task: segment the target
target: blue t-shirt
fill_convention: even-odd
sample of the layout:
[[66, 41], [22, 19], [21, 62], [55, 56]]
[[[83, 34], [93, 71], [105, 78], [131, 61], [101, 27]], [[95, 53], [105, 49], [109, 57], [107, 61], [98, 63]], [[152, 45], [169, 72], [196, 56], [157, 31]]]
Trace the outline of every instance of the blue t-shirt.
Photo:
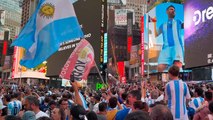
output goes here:
[[115, 118], [115, 120], [124, 120], [125, 118], [128, 114], [130, 110], [130, 108], [124, 108], [124, 109], [117, 112]]

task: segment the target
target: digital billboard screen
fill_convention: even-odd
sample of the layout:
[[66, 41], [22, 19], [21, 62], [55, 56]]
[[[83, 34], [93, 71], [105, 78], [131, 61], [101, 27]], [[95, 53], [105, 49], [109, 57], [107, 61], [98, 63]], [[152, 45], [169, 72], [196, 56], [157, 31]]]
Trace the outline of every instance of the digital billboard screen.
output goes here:
[[[184, 65], [184, 39], [183, 41], [184, 34], [183, 25], [184, 17], [183, 13], [184, 13], [182, 4], [170, 3], [164, 3], [158, 5], [147, 13], [144, 17], [144, 39], [145, 53], [147, 53], [147, 55], [148, 59], [146, 60], [145, 61], [145, 71], [149, 71], [150, 73], [161, 72], [166, 72], [171, 65], [175, 64], [180, 66]], [[146, 67], [148, 65], [150, 67]]]
[[185, 4], [184, 8], [185, 12], [185, 21], [184, 19], [185, 24], [184, 25], [185, 33], [184, 37], [185, 41], [185, 56], [186, 68], [190, 68], [204, 66], [208, 66], [213, 64], [213, 46], [212, 48], [213, 42], [213, 20], [212, 22], [213, 15], [213, 11], [212, 0], [185, 0]]
[[[106, 0], [76, 0], [73, 4], [75, 11], [76, 15], [84, 33], [84, 37], [92, 46], [95, 52], [95, 60], [97, 65], [101, 64], [100, 63], [100, 57], [101, 55], [103, 60], [103, 51], [104, 33], [105, 32], [103, 29], [105, 25], [104, 14]], [[68, 58], [80, 40], [73, 40], [69, 42], [62, 43], [60, 49], [49, 58], [47, 62], [47, 72], [46, 76], [58, 76], [60, 73], [62, 68], [66, 62]]]

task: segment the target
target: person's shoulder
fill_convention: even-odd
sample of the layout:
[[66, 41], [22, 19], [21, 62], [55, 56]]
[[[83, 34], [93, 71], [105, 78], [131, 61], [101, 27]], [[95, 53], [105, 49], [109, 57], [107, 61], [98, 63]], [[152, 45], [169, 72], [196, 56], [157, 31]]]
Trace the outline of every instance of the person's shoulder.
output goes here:
[[124, 108], [124, 109], [117, 111], [117, 115], [121, 115], [129, 112], [130, 110], [130, 108]]
[[203, 105], [197, 109], [196, 112], [198, 114], [206, 113], [210, 111], [209, 110], [208, 106], [204, 105]]
[[14, 101], [10, 101], [8, 104], [8, 106], [12, 106], [14, 103]]
[[13, 107], [13, 103], [11, 102], [9, 102], [7, 106], [8, 106], [8, 109], [11, 109]]
[[96, 114], [98, 119], [99, 120], [107, 120], [106, 115], [104, 115]]
[[123, 109], [117, 112], [115, 118], [117, 120], [122, 120], [126, 117], [130, 110], [129, 108], [125, 108], [127, 109]]
[[166, 86], [170, 85], [173, 81], [172, 80], [168, 82], [167, 81]]
[[15, 102], [20, 103], [22, 102], [19, 100], [15, 100]]
[[178, 81], [182, 82], [185, 86], [186, 84], [186, 87], [188, 87], [187, 83], [181, 80]]
[[175, 20], [178, 24], [182, 24], [183, 22], [183, 21], [179, 19], [175, 19]]
[[37, 113], [36, 116], [40, 117], [44, 116], [49, 117], [48, 114], [44, 113], [46, 112], [41, 111]]

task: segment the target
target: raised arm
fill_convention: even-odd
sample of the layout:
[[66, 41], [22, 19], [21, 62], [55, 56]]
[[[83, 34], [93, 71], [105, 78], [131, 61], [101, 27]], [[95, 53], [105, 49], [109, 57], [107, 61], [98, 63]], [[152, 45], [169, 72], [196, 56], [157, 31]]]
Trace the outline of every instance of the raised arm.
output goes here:
[[83, 106], [83, 104], [80, 97], [78, 89], [77, 82], [75, 81], [76, 82], [71, 82], [71, 83], [73, 87], [75, 96], [75, 100], [74, 100], [76, 104]]
[[143, 102], [145, 101], [146, 93], [146, 86], [145, 81], [142, 81], [141, 84], [141, 97], [143, 98], [140, 98], [144, 101]]

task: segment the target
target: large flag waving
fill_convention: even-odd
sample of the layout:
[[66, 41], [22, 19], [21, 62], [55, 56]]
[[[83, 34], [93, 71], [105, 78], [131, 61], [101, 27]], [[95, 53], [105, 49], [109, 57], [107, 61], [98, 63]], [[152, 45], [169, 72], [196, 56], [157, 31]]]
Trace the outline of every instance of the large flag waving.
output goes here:
[[33, 68], [40, 64], [53, 54], [55, 52], [59, 49], [60, 45], [60, 43], [73, 39], [83, 37], [83, 33], [77, 19], [71, 0], [40, 0], [40, 1], [34, 13], [19, 35], [17, 39], [12, 43], [12, 46], [19, 46], [25, 48], [26, 52], [25, 56], [24, 57], [20, 62], [20, 64], [28, 68]]
[[83, 79], [86, 80], [91, 68], [94, 66], [94, 52], [93, 48], [89, 42], [86, 40], [84, 39], [80, 41], [77, 46], [71, 54], [67, 61], [62, 69], [61, 74], [60, 72], [60, 77], [64, 79], [70, 79], [70, 75], [73, 71], [74, 77], [75, 75], [75, 80], [80, 81]]

